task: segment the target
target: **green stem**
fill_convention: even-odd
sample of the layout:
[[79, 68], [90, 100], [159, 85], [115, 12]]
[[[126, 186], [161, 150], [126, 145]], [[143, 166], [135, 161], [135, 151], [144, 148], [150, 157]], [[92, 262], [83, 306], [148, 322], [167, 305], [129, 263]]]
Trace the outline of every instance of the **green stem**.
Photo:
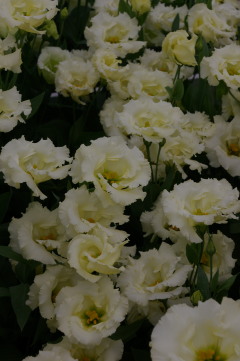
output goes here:
[[162, 142], [159, 143], [158, 148], [157, 158], [156, 162], [155, 175], [155, 182], [157, 182], [158, 165], [159, 161], [160, 153], [161, 149], [166, 142], [165, 138], [164, 140], [163, 138]]
[[146, 148], [148, 163], [149, 161], [151, 172], [151, 179], [153, 183], [154, 181], [154, 175], [152, 165], [150, 153], [150, 150], [151, 142], [149, 142], [145, 140], [144, 139], [144, 144]]

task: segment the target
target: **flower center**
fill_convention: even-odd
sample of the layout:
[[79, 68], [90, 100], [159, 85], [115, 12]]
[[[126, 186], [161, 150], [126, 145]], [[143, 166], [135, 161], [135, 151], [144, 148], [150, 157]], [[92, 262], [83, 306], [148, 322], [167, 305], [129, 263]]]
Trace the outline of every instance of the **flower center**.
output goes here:
[[102, 313], [100, 311], [96, 310], [89, 310], [84, 313], [84, 318], [86, 322], [87, 325], [89, 326], [98, 324], [101, 320]]
[[118, 174], [115, 172], [110, 171], [106, 170], [102, 173], [102, 176], [107, 180], [109, 184], [111, 184], [118, 181], [119, 180], [118, 178]]
[[196, 352], [196, 361], [226, 361], [226, 356], [224, 355], [219, 352], [218, 348], [210, 346], [209, 348], [203, 349], [200, 350]]
[[227, 143], [228, 154], [231, 155], [240, 156], [240, 146], [236, 143], [231, 143], [229, 144]]

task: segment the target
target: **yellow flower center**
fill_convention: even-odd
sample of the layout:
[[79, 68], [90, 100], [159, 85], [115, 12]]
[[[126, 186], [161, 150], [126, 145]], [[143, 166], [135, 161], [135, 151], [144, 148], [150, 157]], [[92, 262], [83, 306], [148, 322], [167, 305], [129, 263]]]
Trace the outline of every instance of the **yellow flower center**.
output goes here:
[[195, 210], [194, 215], [208, 215], [208, 213], [207, 212], [203, 212], [202, 210], [198, 208], [197, 210], [196, 208], [196, 212]]
[[87, 221], [91, 223], [95, 223], [95, 220], [94, 219], [90, 217], [91, 218], [86, 219]]
[[118, 181], [119, 180], [118, 178], [118, 174], [115, 172], [105, 170], [102, 174], [102, 175], [108, 182], [109, 183], [111, 184]]
[[206, 266], [208, 266], [209, 259], [207, 254], [204, 252], [203, 253], [201, 258], [201, 262], [200, 263]]
[[114, 43], [119, 43], [119, 38], [116, 36], [111, 36], [107, 37], [106, 41], [110, 43], [116, 44]]
[[99, 323], [100, 321], [101, 323], [100, 314], [95, 310], [90, 310], [85, 312], [86, 321], [87, 325], [95, 325]]
[[210, 347], [208, 348], [199, 350], [196, 354], [196, 361], [226, 361], [226, 357], [224, 355], [220, 354], [218, 349], [215, 347]]
[[236, 143], [230, 143], [232, 144], [227, 144], [228, 154], [231, 155], [240, 156], [240, 146]]

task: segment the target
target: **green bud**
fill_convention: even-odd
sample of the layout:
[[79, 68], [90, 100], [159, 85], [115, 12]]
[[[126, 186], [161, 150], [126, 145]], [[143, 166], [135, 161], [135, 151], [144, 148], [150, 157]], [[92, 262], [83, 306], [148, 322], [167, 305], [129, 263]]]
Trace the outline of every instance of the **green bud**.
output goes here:
[[211, 257], [216, 253], [216, 249], [212, 239], [212, 237], [210, 234], [209, 238], [206, 248], [205, 252]]
[[193, 305], [197, 305], [199, 301], [203, 301], [203, 297], [201, 292], [198, 290], [196, 291], [191, 295], [190, 299]]
[[47, 21], [44, 27], [44, 30], [46, 30], [46, 33], [48, 37], [53, 37], [56, 41], [59, 37], [59, 36], [57, 28], [55, 22], [52, 20], [48, 21]]
[[67, 7], [65, 7], [61, 10], [60, 15], [61, 19], [65, 19], [68, 15], [68, 11]]

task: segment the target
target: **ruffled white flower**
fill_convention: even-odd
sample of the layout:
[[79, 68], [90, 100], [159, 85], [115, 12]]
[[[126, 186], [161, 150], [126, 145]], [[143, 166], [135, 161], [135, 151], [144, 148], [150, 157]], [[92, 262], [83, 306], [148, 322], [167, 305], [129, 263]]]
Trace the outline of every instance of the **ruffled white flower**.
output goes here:
[[129, 71], [125, 73], [123, 77], [118, 81], [110, 82], [108, 86], [112, 95], [116, 95], [122, 99], [126, 99], [130, 98], [137, 99], [140, 97], [145, 96], [151, 97], [154, 101], [164, 100], [170, 97], [165, 87], [172, 87], [173, 83], [173, 79], [169, 74], [164, 71], [148, 69], [142, 65], [138, 64], [129, 64]]
[[65, 361], [77, 361], [71, 355], [68, 350], [64, 350], [63, 348], [59, 348], [55, 349], [54, 348], [50, 350], [40, 350], [37, 356], [29, 356], [23, 359], [22, 361], [50, 361], [48, 360], [55, 361], [60, 361], [64, 360]]
[[81, 279], [74, 270], [69, 267], [62, 265], [56, 265], [52, 266], [48, 266], [43, 274], [36, 275], [33, 283], [30, 287], [28, 294], [28, 299], [25, 303], [33, 310], [39, 307], [39, 310], [42, 317], [48, 320], [54, 320], [55, 314], [55, 305], [56, 297], [62, 288], [68, 286], [75, 286], [80, 279]]
[[221, 18], [225, 19], [228, 24], [236, 31], [239, 24], [240, 12], [240, 8], [239, 1], [237, 0], [213, 0], [212, 5], [212, 7]]
[[130, 0], [130, 4], [133, 10], [134, 11], [141, 15], [147, 12], [151, 9], [151, 1], [149, 0]]
[[207, 42], [212, 42], [216, 46], [230, 44], [236, 35], [236, 31], [228, 24], [227, 19], [223, 17], [219, 14], [213, 9], [209, 9], [205, 3], [199, 3], [190, 8], [188, 15], [188, 20], [189, 30], [191, 34], [201, 34]]
[[240, 324], [239, 320], [240, 310], [240, 301], [235, 301], [229, 298], [224, 298], [221, 305], [211, 298], [203, 303], [200, 301], [197, 307], [190, 307], [184, 304], [176, 305], [172, 306], [160, 320], [153, 330], [150, 344], [152, 361], [174, 361], [179, 360], [190, 361], [195, 360], [199, 361], [214, 360], [239, 360], [239, 340]]
[[86, 38], [89, 47], [95, 49], [101, 48], [102, 49], [110, 49], [115, 52], [116, 56], [123, 57], [130, 53], [135, 53], [145, 46], [145, 42], [141, 41], [137, 41], [138, 33], [140, 29], [135, 18], [131, 18], [125, 13], [121, 13], [116, 16], [111, 16], [109, 13], [101, 12], [95, 16], [91, 20], [91, 26], [85, 28], [84, 34]]
[[2, 148], [0, 156], [0, 169], [4, 175], [5, 182], [11, 186], [19, 189], [21, 183], [26, 183], [29, 188], [33, 191], [33, 195], [42, 199], [47, 198], [40, 190], [36, 184], [52, 179], [62, 179], [67, 176], [70, 165], [64, 165], [65, 162], [70, 162], [72, 158], [69, 158], [69, 151], [66, 146], [56, 148], [50, 139], [41, 139], [39, 142], [35, 143], [25, 140], [24, 135], [19, 139], [13, 139], [10, 141]]
[[99, 0], [95, 0], [94, 4], [93, 6], [97, 13], [102, 12], [106, 12], [113, 16], [117, 16], [118, 14], [118, 12], [119, 0], [104, 0], [106, 1]]
[[215, 49], [213, 53], [210, 57], [204, 57], [201, 63], [201, 76], [208, 79], [209, 84], [215, 86], [219, 84], [219, 81], [223, 80], [229, 88], [236, 90], [240, 87], [240, 45], [235, 44], [231, 44], [223, 47], [219, 49]]
[[144, 24], [144, 33], [148, 41], [149, 42], [157, 46], [161, 46], [162, 42], [165, 37], [165, 34], [171, 31], [173, 22], [177, 15], [179, 15], [179, 27], [181, 30], [184, 26], [184, 20], [187, 14], [188, 9], [186, 5], [179, 7], [167, 6], [162, 3], [158, 3], [155, 7], [151, 9]]
[[119, 80], [124, 74], [128, 68], [128, 66], [121, 66], [122, 61], [116, 56], [115, 52], [110, 49], [97, 49], [93, 56], [92, 61], [97, 70], [100, 74], [100, 76], [108, 81], [112, 81]]
[[89, 192], [86, 186], [84, 185], [77, 189], [71, 189], [65, 194], [65, 198], [63, 202], [60, 202], [58, 210], [59, 212], [59, 217], [66, 230], [66, 234], [71, 238], [80, 233], [87, 233], [97, 224], [107, 227], [112, 223], [122, 224], [128, 221], [128, 216], [124, 215], [124, 207], [118, 204], [105, 204], [105, 197], [99, 195], [94, 192]]
[[103, 339], [100, 344], [93, 347], [87, 347], [79, 343], [71, 343], [67, 337], [63, 337], [62, 341], [57, 344], [47, 344], [44, 350], [58, 351], [61, 352], [61, 350], [68, 351], [73, 358], [73, 360], [84, 361], [94, 360], [95, 361], [118, 361], [121, 359], [123, 352], [123, 342], [120, 340], [115, 341], [108, 338]]
[[183, 130], [185, 130], [194, 135], [192, 136], [198, 136], [203, 142], [204, 143], [206, 139], [207, 139], [214, 134], [215, 130], [215, 125], [214, 123], [210, 121], [210, 119], [208, 115], [202, 112], [197, 111], [193, 113], [187, 112], [185, 115], [185, 121], [183, 125]]
[[92, 61], [82, 59], [80, 56], [72, 54], [69, 58], [59, 63], [55, 76], [55, 81], [56, 91], [60, 93], [66, 97], [71, 96], [73, 100], [80, 103], [79, 97], [87, 95], [93, 92], [96, 85], [99, 80], [99, 74], [91, 62]]
[[162, 142], [163, 138], [167, 138], [175, 132], [180, 126], [184, 119], [184, 116], [179, 107], [173, 107], [170, 103], [163, 101], [155, 102], [149, 97], [140, 97], [139, 99], [130, 101], [123, 105], [121, 112], [116, 112], [114, 120], [115, 124], [127, 135], [135, 135], [142, 136], [146, 141], [156, 143]]
[[141, 188], [146, 185], [150, 179], [150, 166], [141, 151], [135, 147], [130, 149], [120, 137], [103, 137], [93, 141], [90, 146], [81, 145], [75, 155], [70, 173], [74, 183], [83, 182], [93, 182], [97, 193], [104, 193], [110, 197], [113, 201], [122, 205], [127, 205], [145, 197], [145, 193]]
[[206, 143], [206, 152], [209, 159], [211, 167], [217, 167], [221, 166], [232, 176], [240, 176], [240, 117], [236, 116], [231, 122], [227, 122], [221, 117], [219, 116], [215, 118], [216, 129], [214, 134]]
[[77, 286], [73, 287], [64, 287], [59, 293], [56, 298], [56, 315], [58, 323], [58, 328], [73, 342], [91, 346], [100, 344], [101, 341], [115, 332], [117, 328], [123, 320], [128, 310], [128, 303], [126, 298], [120, 294], [119, 290], [115, 289], [110, 279], [106, 276], [95, 283], [91, 283], [86, 281], [79, 282]]
[[120, 130], [116, 124], [114, 123], [114, 119], [116, 112], [122, 112], [123, 110], [123, 105], [127, 102], [116, 96], [112, 96], [107, 99], [104, 104], [102, 109], [99, 114], [100, 118], [100, 121], [103, 127], [104, 131], [107, 136], [121, 136], [124, 138], [123, 139], [127, 140], [127, 138], [123, 136], [122, 132]]
[[[173, 190], [169, 192], [165, 189], [160, 197], [159, 202], [169, 225], [180, 230], [180, 231], [189, 241], [198, 243], [202, 241], [200, 237], [196, 234], [195, 226], [202, 224], [209, 225], [216, 223], [226, 223], [228, 219], [234, 219], [238, 218], [235, 214], [239, 212], [240, 208], [239, 193], [237, 189], [233, 189], [230, 183], [224, 179], [219, 180], [215, 179], [202, 179], [199, 183], [189, 180], [177, 185], [175, 185]], [[162, 232], [159, 229], [159, 234]]]
[[57, 0], [21, 0], [23, 1], [15, 0], [6, 0], [1, 2], [0, 7], [0, 11], [1, 17], [3, 17], [5, 22], [10, 29], [12, 28], [21, 29], [32, 33], [41, 34], [46, 32], [36, 29], [46, 21], [52, 19], [56, 14], [58, 10], [57, 8], [58, 2]]
[[173, 32], [169, 32], [164, 39], [162, 45], [162, 49], [163, 53], [173, 61], [174, 61], [179, 65], [195, 66], [197, 63], [195, 57], [195, 48], [197, 37], [194, 33], [189, 40], [189, 34], [184, 30], [178, 30]]
[[191, 266], [187, 265], [180, 265], [180, 257], [177, 257], [172, 247], [166, 243], [162, 243], [159, 250], [153, 249], [146, 252], [140, 252], [141, 256], [137, 259], [131, 259], [130, 263], [118, 278], [118, 284], [121, 290], [121, 292], [127, 296], [129, 300], [143, 307], [148, 305], [149, 301], [167, 299], [173, 297], [178, 296], [185, 291], [184, 284], [191, 269]]
[[[210, 236], [216, 251], [212, 258], [212, 272], [213, 276], [218, 270], [219, 274], [219, 280], [223, 281], [231, 277], [231, 273], [236, 263], [236, 259], [233, 259], [232, 254], [235, 246], [234, 241], [230, 238], [224, 235], [222, 232], [219, 231], [215, 234], [210, 234], [212, 235], [205, 234], [204, 239], [204, 247], [200, 263], [206, 274], [210, 280], [210, 258], [206, 250]], [[175, 240], [176, 242], [173, 246], [176, 254], [180, 256], [184, 264], [189, 264], [186, 255], [186, 246], [189, 242], [183, 237], [179, 237]]]
[[238, 90], [234, 90], [232, 89], [231, 91], [232, 95], [228, 93], [227, 94], [222, 96], [222, 115], [225, 120], [228, 121], [230, 117], [238, 116], [240, 113], [240, 93]]
[[22, 102], [21, 95], [15, 86], [8, 90], [4, 91], [0, 88], [0, 107], [1, 111], [0, 116], [0, 132], [8, 132], [12, 130], [16, 126], [18, 122], [25, 122], [21, 114], [28, 116], [31, 112], [31, 103], [29, 99]]
[[[21, 72], [21, 68], [20, 68], [22, 63], [21, 54], [21, 49], [18, 49], [17, 46], [16, 41], [14, 36], [10, 35], [9, 35], [4, 39], [0, 39], [0, 69], [9, 70], [15, 73], [19, 73]], [[1, 12], [1, 4], [0, 6], [0, 14]]]
[[60, 49], [62, 48], [56, 47], [47, 46], [43, 48], [42, 48], [41, 52], [39, 56], [37, 64], [39, 69], [43, 76], [46, 81], [51, 84], [54, 84], [55, 80], [55, 76], [59, 63], [65, 60], [69, 57], [70, 57], [70, 53], [66, 50]]
[[119, 261], [123, 247], [129, 241], [125, 239], [129, 236], [126, 232], [111, 228], [106, 228], [99, 225], [93, 228], [88, 234], [79, 234], [70, 241], [68, 249], [68, 261], [71, 267], [72, 267], [85, 279], [91, 282], [96, 282], [104, 275], [118, 274], [124, 268], [116, 267], [116, 263]]
[[57, 210], [51, 211], [37, 202], [32, 202], [28, 207], [26, 211], [20, 219], [13, 218], [9, 224], [10, 242], [10, 247], [18, 253], [22, 254], [23, 257], [27, 259], [32, 259], [47, 264], [54, 264], [58, 261], [64, 261], [58, 254], [58, 250], [61, 249], [62, 243], [65, 241], [64, 230], [58, 218]]

